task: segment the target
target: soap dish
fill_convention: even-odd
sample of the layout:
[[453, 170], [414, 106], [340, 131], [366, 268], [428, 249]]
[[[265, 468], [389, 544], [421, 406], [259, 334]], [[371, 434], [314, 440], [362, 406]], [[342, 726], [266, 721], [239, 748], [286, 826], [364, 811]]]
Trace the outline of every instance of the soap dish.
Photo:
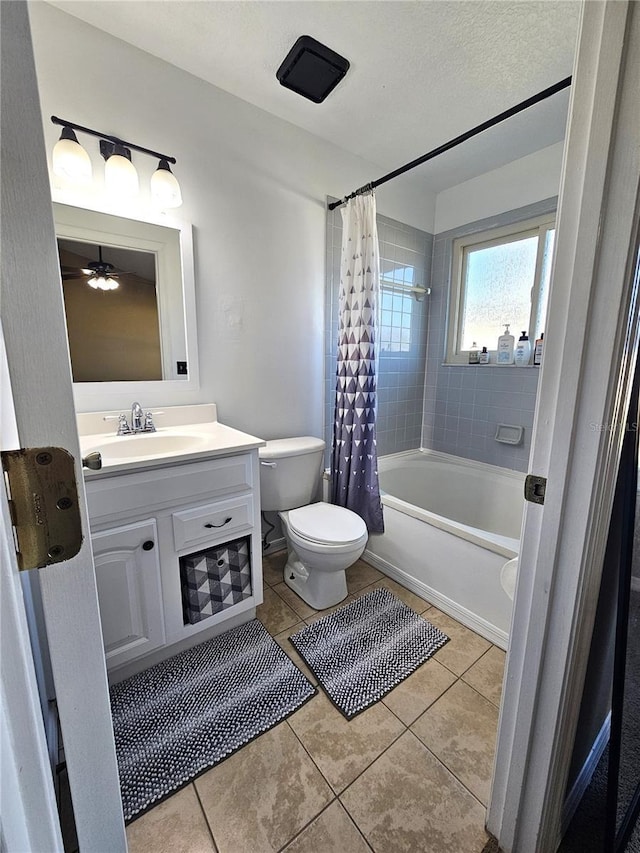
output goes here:
[[520, 426], [502, 424], [498, 424], [495, 436], [495, 440], [498, 442], [513, 445], [517, 445], [521, 444], [523, 438], [524, 428]]

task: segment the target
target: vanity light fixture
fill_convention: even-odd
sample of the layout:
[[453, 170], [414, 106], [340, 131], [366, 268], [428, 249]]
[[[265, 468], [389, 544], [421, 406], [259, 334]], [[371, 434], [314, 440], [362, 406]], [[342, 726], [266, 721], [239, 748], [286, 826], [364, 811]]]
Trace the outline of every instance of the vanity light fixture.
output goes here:
[[81, 146], [73, 129], [68, 125], [64, 125], [60, 138], [54, 147], [52, 154], [52, 162], [54, 174], [65, 179], [80, 183], [88, 183], [92, 176], [92, 166], [90, 158], [86, 150]]
[[179, 184], [172, 172], [166, 159], [161, 159], [156, 170], [153, 174], [150, 181], [151, 193], [153, 199], [161, 209], [165, 209], [179, 207], [182, 203], [182, 198]]
[[131, 161], [131, 150], [123, 145], [104, 140], [100, 140], [100, 152], [105, 160], [105, 187], [108, 192], [121, 198], [130, 198], [136, 196], [139, 191], [139, 182], [137, 170]]
[[62, 119], [51, 115], [52, 122], [63, 127], [61, 138], [55, 146], [53, 154], [53, 172], [75, 182], [85, 182], [91, 178], [91, 162], [87, 153], [78, 142], [75, 131], [86, 133], [100, 139], [100, 152], [105, 160], [105, 186], [110, 193], [121, 198], [130, 198], [139, 192], [139, 183], [137, 171], [131, 160], [131, 150], [146, 154], [159, 160], [158, 168], [151, 178], [151, 195], [154, 203], [162, 209], [174, 208], [183, 204], [179, 183], [171, 171], [169, 164], [176, 164], [176, 158], [134, 144], [115, 137]]

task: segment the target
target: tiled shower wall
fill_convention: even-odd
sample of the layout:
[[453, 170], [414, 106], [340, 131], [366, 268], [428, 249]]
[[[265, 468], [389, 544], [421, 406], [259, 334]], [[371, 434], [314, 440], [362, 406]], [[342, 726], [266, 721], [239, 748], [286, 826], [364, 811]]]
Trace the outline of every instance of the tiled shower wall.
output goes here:
[[[399, 284], [427, 286], [433, 245], [433, 235], [378, 215], [382, 294], [379, 339], [377, 443], [379, 456], [420, 447], [422, 426], [429, 303], [429, 296], [419, 301]], [[325, 331], [325, 439], [327, 443], [326, 463], [328, 467], [333, 427], [337, 349], [338, 307], [342, 229], [341, 211], [337, 208], [327, 216], [327, 279], [325, 313], [327, 325]]]
[[[452, 262], [452, 245], [456, 238], [496, 227], [501, 227], [554, 211], [558, 200], [553, 198], [436, 235], [434, 242], [429, 315], [427, 361], [422, 442], [424, 447], [525, 472], [528, 462], [539, 371], [536, 367], [476, 365], [448, 366], [443, 364], [446, 341], [447, 311]], [[495, 442], [496, 426], [500, 423], [524, 426], [524, 441], [519, 447]], [[496, 340], [503, 329], [496, 327]]]
[[[536, 367], [517, 368], [480, 365], [444, 366], [445, 342], [453, 241], [458, 237], [523, 221], [556, 210], [556, 197], [441, 233], [435, 236], [379, 215], [378, 219], [382, 288], [379, 362], [377, 435], [379, 456], [424, 447], [525, 472], [528, 464], [539, 371]], [[337, 343], [337, 322], [342, 226], [340, 208], [327, 216], [327, 280], [325, 314], [325, 439], [327, 443], [326, 466], [330, 464]], [[496, 427], [500, 423], [524, 426], [524, 442], [516, 447], [495, 442]], [[400, 288], [383, 282], [397, 281], [403, 275], [405, 282], [432, 288], [431, 294], [419, 302]]]

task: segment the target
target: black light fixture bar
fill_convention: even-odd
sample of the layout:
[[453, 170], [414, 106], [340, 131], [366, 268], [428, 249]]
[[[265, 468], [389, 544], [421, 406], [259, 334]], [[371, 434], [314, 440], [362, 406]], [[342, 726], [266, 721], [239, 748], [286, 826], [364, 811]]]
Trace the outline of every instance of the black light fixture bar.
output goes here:
[[103, 140], [107, 140], [115, 145], [138, 151], [151, 156], [160, 160], [164, 160], [175, 165], [176, 161], [175, 158], [129, 142], [109, 134], [103, 133], [97, 131], [69, 121], [64, 120], [56, 116], [51, 116], [52, 123], [88, 134]]
[[351, 199], [371, 191], [375, 188], [440, 155], [488, 129], [559, 92], [571, 85], [572, 79], [570, 76], [495, 116], [416, 159], [374, 181], [359, 188], [339, 201], [328, 204], [328, 209], [332, 210], [344, 204]]

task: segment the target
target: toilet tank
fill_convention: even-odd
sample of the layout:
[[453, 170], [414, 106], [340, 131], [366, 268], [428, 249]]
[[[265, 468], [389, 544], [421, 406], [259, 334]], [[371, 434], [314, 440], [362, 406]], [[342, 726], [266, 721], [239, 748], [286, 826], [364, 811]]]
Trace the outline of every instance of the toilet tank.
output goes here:
[[325, 444], [323, 440], [314, 437], [306, 436], [267, 441], [266, 446], [259, 448], [260, 470], [261, 505], [262, 511], [284, 511], [309, 504], [315, 495], [319, 481]]

